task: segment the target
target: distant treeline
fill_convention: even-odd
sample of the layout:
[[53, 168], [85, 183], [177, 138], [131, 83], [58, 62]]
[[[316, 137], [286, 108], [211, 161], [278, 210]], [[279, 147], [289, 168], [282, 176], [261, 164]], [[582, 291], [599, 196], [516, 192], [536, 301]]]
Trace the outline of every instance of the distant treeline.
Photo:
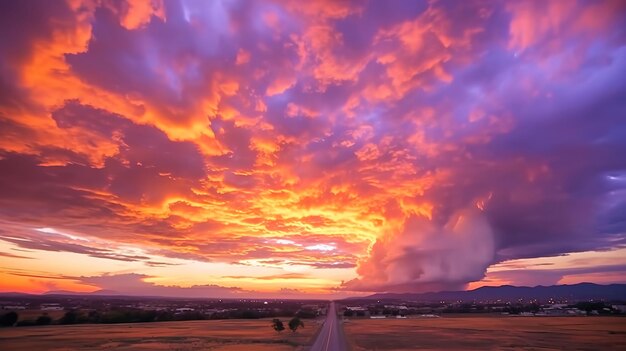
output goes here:
[[105, 311], [97, 311], [69, 310], [61, 318], [54, 320], [45, 313], [35, 319], [22, 320], [18, 321], [19, 317], [18, 313], [13, 311], [0, 316], [0, 326], [30, 326], [56, 324], [66, 325], [71, 324], [98, 323], [105, 324], [173, 321], [204, 320], [235, 319], [252, 319], [281, 317], [288, 317], [313, 318], [317, 316], [308, 311], [284, 310], [280, 310], [260, 311], [251, 309], [226, 311], [207, 314], [197, 311], [178, 312], [168, 311], [145, 310], [134, 308], [117, 308]]
[[[536, 313], [541, 311], [542, 305], [535, 303], [524, 303], [501, 305], [497, 305], [465, 303], [445, 306], [438, 304], [423, 304], [419, 306], [410, 306], [406, 309], [402, 310], [391, 308], [382, 304], [376, 304], [368, 306], [366, 311], [362, 310], [355, 311], [347, 309], [342, 313], [346, 317], [366, 317], [370, 315], [380, 315], [395, 316], [416, 315], [426, 313], [433, 313], [442, 314], [446, 313], [455, 314], [461, 314], [500, 313], [516, 314], [527, 313]], [[573, 304], [567, 305], [568, 308], [574, 308], [591, 315], [593, 311], [600, 315], [607, 315], [622, 314], [619, 310], [614, 309], [611, 304], [599, 301], [594, 302], [580, 302]]]

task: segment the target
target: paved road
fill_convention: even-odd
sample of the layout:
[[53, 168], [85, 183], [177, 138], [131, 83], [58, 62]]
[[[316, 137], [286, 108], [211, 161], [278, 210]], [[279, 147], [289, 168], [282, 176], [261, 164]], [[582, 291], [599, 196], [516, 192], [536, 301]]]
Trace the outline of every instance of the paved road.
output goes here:
[[328, 309], [326, 319], [318, 336], [310, 350], [313, 351], [342, 351], [347, 350], [347, 344], [345, 339], [340, 321], [338, 320], [334, 302], [331, 302]]

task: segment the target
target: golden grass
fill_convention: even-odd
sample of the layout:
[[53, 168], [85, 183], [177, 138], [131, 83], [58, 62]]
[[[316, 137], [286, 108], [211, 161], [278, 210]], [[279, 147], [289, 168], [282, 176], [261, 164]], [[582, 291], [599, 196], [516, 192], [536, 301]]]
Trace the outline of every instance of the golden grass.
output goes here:
[[24, 350], [188, 350], [206, 350], [235, 351], [254, 350], [283, 351], [301, 349], [308, 343], [319, 326], [315, 321], [305, 321], [305, 328], [293, 333], [287, 330], [279, 334], [272, 329], [270, 320], [222, 320], [121, 324], [112, 324], [56, 325], [37, 327], [17, 327], [0, 329], [0, 349], [17, 351]]
[[482, 316], [448, 317], [439, 318], [396, 319], [376, 320], [365, 319], [348, 321], [343, 326], [351, 347], [352, 351], [369, 350], [457, 350], [464, 349], [489, 350], [626, 350], [626, 317], [486, 317]]

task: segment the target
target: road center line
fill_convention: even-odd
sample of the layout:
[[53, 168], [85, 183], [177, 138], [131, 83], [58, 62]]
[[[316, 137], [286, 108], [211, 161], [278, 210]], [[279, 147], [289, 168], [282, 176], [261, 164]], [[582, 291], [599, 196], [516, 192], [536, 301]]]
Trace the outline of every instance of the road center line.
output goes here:
[[329, 329], [328, 336], [326, 344], [325, 349], [327, 351], [329, 346], [332, 333], [332, 329], [334, 321], [335, 318], [331, 318], [331, 322], [329, 326]]

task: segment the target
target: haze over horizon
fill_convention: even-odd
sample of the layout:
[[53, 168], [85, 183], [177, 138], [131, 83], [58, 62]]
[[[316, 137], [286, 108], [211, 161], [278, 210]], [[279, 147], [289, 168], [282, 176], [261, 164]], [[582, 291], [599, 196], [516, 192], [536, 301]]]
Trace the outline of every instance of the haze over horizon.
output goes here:
[[469, 289], [489, 285], [547, 285], [580, 283], [626, 283], [626, 2], [617, 0], [541, 1], [231, 1], [29, 0], [0, 2], [0, 287], [0, 291], [39, 293], [54, 290], [88, 292], [102, 289], [137, 295], [205, 297], [346, 297], [381, 292], [416, 292]]

